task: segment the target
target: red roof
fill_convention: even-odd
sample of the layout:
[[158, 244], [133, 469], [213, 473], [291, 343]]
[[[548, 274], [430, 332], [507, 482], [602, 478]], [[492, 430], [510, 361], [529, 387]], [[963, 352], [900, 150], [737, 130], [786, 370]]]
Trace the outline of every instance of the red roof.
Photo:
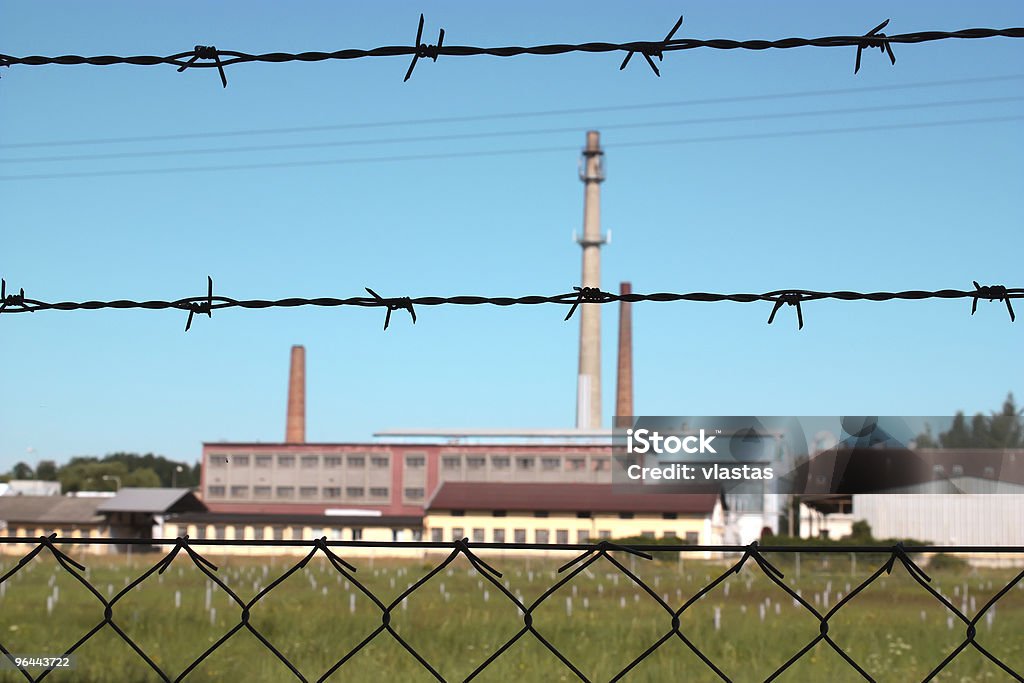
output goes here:
[[504, 483], [482, 482], [444, 482], [426, 506], [427, 511], [446, 510], [581, 512], [602, 513], [673, 513], [685, 515], [706, 515], [713, 511], [721, 494], [714, 492], [688, 494], [648, 493], [605, 484], [575, 483]]

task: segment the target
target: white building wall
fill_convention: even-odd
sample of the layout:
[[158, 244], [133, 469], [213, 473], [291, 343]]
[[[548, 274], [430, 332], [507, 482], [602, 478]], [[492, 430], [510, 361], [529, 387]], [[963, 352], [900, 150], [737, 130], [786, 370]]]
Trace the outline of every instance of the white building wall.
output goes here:
[[941, 545], [1001, 545], [1024, 546], [1024, 494], [921, 494], [905, 495], [883, 494], [853, 495], [853, 518], [869, 522], [874, 538], [909, 538]]

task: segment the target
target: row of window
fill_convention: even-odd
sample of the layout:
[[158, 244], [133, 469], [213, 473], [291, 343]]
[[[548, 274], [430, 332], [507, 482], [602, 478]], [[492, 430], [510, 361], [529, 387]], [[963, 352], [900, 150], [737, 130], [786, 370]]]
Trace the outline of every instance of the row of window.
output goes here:
[[[221, 485], [209, 485], [206, 490], [209, 498], [225, 498], [229, 492], [231, 498], [247, 499], [251, 497], [255, 499], [293, 499], [314, 500], [323, 499], [334, 500], [343, 498], [352, 499], [361, 499], [366, 497], [378, 499], [387, 499], [391, 493], [389, 487], [371, 487], [351, 486], [345, 487], [289, 486], [259, 486], [235, 485], [228, 487]], [[408, 487], [403, 490], [404, 498], [412, 500], [422, 500], [424, 496], [424, 489], [419, 487]]]
[[[592, 518], [593, 514], [588, 511], [578, 511], [574, 513], [556, 513], [556, 515], [570, 515], [574, 514], [576, 518], [586, 519]], [[540, 518], [546, 518], [550, 516], [550, 511], [536, 510], [532, 514], [533, 517]], [[620, 519], [632, 519], [636, 516], [634, 512], [619, 512], [617, 514]], [[492, 517], [507, 517], [507, 511], [503, 510], [494, 510], [490, 513]], [[465, 516], [466, 510], [451, 510], [447, 512], [453, 517]], [[662, 519], [678, 519], [678, 513], [668, 512], [662, 514]]]
[[[554, 456], [537, 457], [533, 456], [520, 456], [493, 455], [489, 457], [490, 470], [507, 470], [511, 468], [514, 462], [516, 469], [532, 471], [538, 469], [545, 471], [561, 471], [563, 467], [563, 458]], [[461, 470], [464, 463], [466, 470], [481, 470], [487, 467], [489, 459], [485, 456], [468, 456], [446, 455], [441, 457], [442, 463], [442, 468], [446, 470]], [[587, 467], [587, 459], [583, 457], [565, 457], [564, 462], [564, 471], [584, 471]], [[594, 458], [591, 462], [591, 468], [595, 471], [609, 471], [611, 462], [609, 458]]]
[[[211, 454], [209, 460], [211, 467], [223, 467], [229, 465], [235, 467], [278, 468], [283, 469], [299, 467], [303, 469], [334, 468], [366, 468], [388, 469], [391, 463], [390, 455], [324, 455], [237, 455]], [[442, 468], [446, 470], [460, 470], [464, 467], [469, 470], [482, 470], [489, 466], [493, 470], [509, 470], [514, 465], [518, 470], [569, 471], [586, 471], [588, 460], [584, 457], [537, 456], [479, 455], [446, 455], [441, 458]], [[424, 455], [405, 455], [405, 468], [416, 469], [425, 467], [426, 459]], [[590, 467], [595, 471], [606, 471], [610, 469], [610, 458], [593, 458]]]
[[[536, 529], [533, 533], [533, 539], [528, 539], [528, 533], [526, 529], [514, 529], [512, 535], [512, 543], [523, 543], [532, 542], [540, 544], [546, 544], [551, 542], [552, 536], [551, 531], [546, 529]], [[569, 529], [556, 529], [553, 536], [555, 544], [568, 544], [570, 536]], [[472, 528], [470, 539], [473, 543], [487, 543], [485, 528]], [[506, 529], [496, 528], [491, 531], [491, 538], [488, 542], [499, 543], [507, 542]], [[583, 529], [576, 532], [575, 543], [583, 544], [591, 542], [590, 531]], [[431, 542], [444, 542], [445, 530], [434, 527], [431, 531]], [[460, 527], [456, 527], [451, 530], [450, 540], [454, 541], [466, 538], [465, 529]], [[687, 531], [683, 540], [687, 544], [694, 545], [699, 542], [699, 532]], [[613, 538], [610, 530], [598, 530], [598, 539], [605, 540]], [[662, 533], [663, 538], [679, 538], [675, 531], [669, 530]], [[644, 531], [640, 534], [645, 538], [656, 539], [656, 531]]]
[[[304, 539], [304, 526], [285, 526], [275, 525], [270, 527], [270, 535], [266, 534], [266, 526], [253, 526], [251, 538], [255, 540], [284, 540], [286, 530], [290, 528], [290, 540]], [[213, 536], [207, 536], [208, 527], [204, 523], [194, 527], [194, 532], [189, 534], [198, 539], [204, 539], [208, 538], [220, 540], [226, 539], [230, 529], [232, 538], [241, 539], [245, 537], [245, 527], [241, 525], [213, 525]], [[337, 528], [313, 529], [312, 538], [326, 537], [330, 540], [342, 540], [343, 529]], [[351, 540], [362, 540], [363, 528], [351, 528]], [[414, 529], [412, 533], [412, 540], [417, 541], [422, 540], [422, 532]], [[392, 532], [393, 540], [400, 540], [401, 531], [393, 528]]]
[[[276, 464], [277, 469], [295, 468], [297, 463], [303, 469], [318, 469], [322, 466], [327, 469], [340, 468], [345, 465], [349, 468], [365, 468], [369, 462], [370, 467], [380, 469], [390, 468], [390, 455], [350, 455], [346, 456], [294, 455], [257, 455], [251, 456], [247, 454], [237, 455], [211, 454], [209, 460], [211, 466], [222, 467], [229, 465], [236, 467], [270, 468]], [[422, 467], [425, 459], [421, 456], [407, 456], [406, 467]]]

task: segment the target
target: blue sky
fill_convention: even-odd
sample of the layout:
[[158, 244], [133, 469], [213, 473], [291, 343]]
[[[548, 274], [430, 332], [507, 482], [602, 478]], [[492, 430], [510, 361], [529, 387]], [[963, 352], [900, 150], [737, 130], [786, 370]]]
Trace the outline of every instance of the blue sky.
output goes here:
[[[603, 288], [629, 280], [637, 291], [758, 292], [784, 288], [876, 290], [968, 288], [972, 282], [1021, 286], [1022, 121], [911, 127], [921, 123], [1024, 117], [1022, 41], [995, 39], [895, 46], [896, 66], [872, 49], [854, 77], [854, 48], [760, 52], [700, 50], [668, 54], [657, 79], [640, 58], [619, 72], [619, 55], [422, 60], [406, 84], [407, 58], [232, 67], [224, 90], [214, 70], [175, 71], [173, 67], [18, 66], [0, 72], [0, 272], [10, 286], [41, 300], [171, 299], [204, 293], [207, 274], [219, 293], [240, 298], [359, 296], [367, 285], [385, 296], [555, 294], [579, 284], [580, 253], [570, 236], [582, 226], [582, 189], [575, 167], [586, 129], [601, 129], [609, 176], [603, 187], [603, 224], [615, 237], [603, 253]], [[310, 441], [362, 440], [381, 429], [403, 427], [566, 427], [574, 422], [578, 322], [563, 323], [560, 306], [510, 308], [421, 308], [414, 327], [403, 313], [382, 333], [383, 311], [358, 309], [222, 310], [183, 333], [185, 314], [172, 311], [46, 312], [1, 316], [0, 470], [15, 462], [126, 450], [196, 460], [203, 440], [278, 441], [283, 437], [289, 346], [307, 346], [307, 436]], [[634, 306], [636, 413], [655, 415], [938, 415], [996, 409], [1009, 390], [1020, 393], [1022, 321], [1011, 324], [1003, 304], [982, 302], [972, 319], [967, 302], [807, 303], [801, 332], [789, 307], [768, 327], [769, 304], [644, 303]], [[864, 3], [507, 3], [219, 3], [190, 7], [145, 3], [4, 3], [0, 38], [5, 54], [172, 54], [199, 43], [250, 52], [320, 50], [411, 43], [421, 10], [431, 43], [443, 26], [448, 45], [506, 45], [659, 39], [683, 13], [679, 37], [772, 38], [862, 33], [889, 17], [889, 33], [1024, 25], [1020, 3]], [[603, 308], [604, 416], [609, 423], [613, 404], [617, 306]], [[164, 140], [157, 136], [395, 122], [401, 125]], [[125, 136], [144, 141], [25, 146]], [[38, 158], [119, 154], [150, 155], [41, 162]], [[507, 115], [455, 123], [422, 123], [424, 119]], [[547, 151], [455, 157], [445, 155], [523, 149]], [[233, 164], [251, 169], [164, 172]], [[351, 161], [413, 155], [433, 158], [407, 161]], [[236, 151], [158, 155], [196, 147]], [[819, 134], [824, 129], [867, 128], [871, 131]], [[583, 107], [595, 111], [529, 116]], [[293, 144], [306, 148], [236, 150]], [[487, 133], [493, 137], [428, 139]]]

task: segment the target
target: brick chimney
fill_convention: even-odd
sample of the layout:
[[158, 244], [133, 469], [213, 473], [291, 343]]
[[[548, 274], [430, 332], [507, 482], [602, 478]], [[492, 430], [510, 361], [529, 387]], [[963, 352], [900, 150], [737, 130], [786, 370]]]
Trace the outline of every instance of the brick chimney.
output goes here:
[[[633, 384], [631, 302], [620, 300], [617, 375], [616, 410], [616, 427], [629, 427], [628, 420], [621, 419], [633, 416]], [[631, 284], [623, 281], [620, 285], [620, 295], [626, 295], [631, 294]]]
[[291, 348], [291, 359], [289, 380], [286, 431], [285, 443], [305, 443], [305, 355], [304, 346], [296, 345]]

